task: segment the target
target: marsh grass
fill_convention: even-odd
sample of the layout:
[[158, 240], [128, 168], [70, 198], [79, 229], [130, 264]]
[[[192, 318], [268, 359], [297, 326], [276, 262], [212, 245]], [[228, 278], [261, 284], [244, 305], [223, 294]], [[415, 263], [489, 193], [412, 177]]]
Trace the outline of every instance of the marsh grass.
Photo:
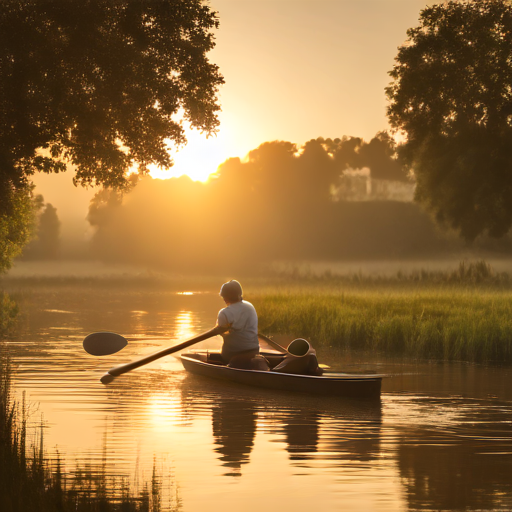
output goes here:
[[15, 325], [19, 310], [18, 306], [15, 301], [11, 299], [11, 298], [7, 293], [0, 291], [0, 339], [7, 336], [12, 332]]
[[303, 279], [274, 288], [262, 288], [252, 293], [249, 299], [257, 308], [261, 331], [270, 334], [289, 334], [308, 338], [317, 345], [325, 345], [345, 349], [370, 351], [374, 353], [425, 359], [512, 363], [512, 292], [507, 276], [497, 276], [485, 264], [476, 269], [461, 265], [456, 275], [437, 275], [437, 279], [416, 279], [412, 276], [401, 279]]
[[0, 509], [4, 512], [114, 512], [161, 512], [161, 483], [154, 464], [151, 482], [145, 484], [142, 491], [136, 496], [131, 493], [126, 479], [117, 479], [106, 477], [106, 463], [100, 468], [78, 465], [72, 479], [67, 478], [62, 471], [62, 463], [58, 454], [52, 459], [45, 453], [42, 424], [37, 431], [38, 439], [31, 447], [27, 447], [29, 424], [25, 396], [19, 403], [14, 399], [11, 380], [13, 371], [9, 359], [2, 353], [0, 345]]

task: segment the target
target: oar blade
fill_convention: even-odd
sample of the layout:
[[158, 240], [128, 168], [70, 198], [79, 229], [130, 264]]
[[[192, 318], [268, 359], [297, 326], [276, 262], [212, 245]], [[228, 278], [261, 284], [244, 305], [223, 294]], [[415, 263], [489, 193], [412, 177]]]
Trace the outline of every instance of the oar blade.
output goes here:
[[83, 342], [83, 347], [86, 352], [92, 355], [97, 356], [111, 355], [121, 350], [127, 346], [127, 339], [120, 335], [112, 332], [96, 332], [88, 335]]

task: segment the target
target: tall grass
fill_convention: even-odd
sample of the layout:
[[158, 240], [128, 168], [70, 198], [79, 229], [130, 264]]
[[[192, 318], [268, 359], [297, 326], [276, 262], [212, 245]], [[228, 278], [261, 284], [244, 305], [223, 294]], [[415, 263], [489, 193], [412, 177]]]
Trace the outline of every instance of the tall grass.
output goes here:
[[[504, 278], [500, 278], [500, 284], [490, 284], [474, 274], [476, 270], [460, 267], [459, 282], [452, 277], [448, 280], [425, 280], [413, 281], [409, 279], [359, 282], [344, 280], [303, 281], [272, 289], [262, 289], [251, 295], [250, 299], [257, 308], [262, 332], [273, 334], [289, 334], [306, 337], [315, 343], [355, 350], [369, 350], [377, 353], [427, 359], [512, 363], [512, 291], [509, 286], [503, 286]], [[487, 279], [496, 277], [490, 274]]]
[[[28, 450], [27, 445], [27, 409], [24, 396], [20, 404], [14, 399], [11, 386], [12, 368], [8, 358], [2, 354], [0, 345], [0, 511], [5, 512], [114, 512], [161, 512], [160, 482], [154, 466], [151, 482], [145, 484], [142, 492], [137, 496], [132, 495], [126, 481], [117, 482], [108, 478], [104, 466], [100, 472], [78, 467], [75, 477], [70, 484], [63, 473], [60, 458], [51, 459], [45, 454], [42, 425], [39, 431], [39, 440]], [[115, 497], [108, 496], [108, 489], [116, 489]]]
[[18, 307], [16, 303], [11, 299], [7, 293], [0, 291], [0, 339], [1, 339], [11, 333], [15, 324], [18, 313]]

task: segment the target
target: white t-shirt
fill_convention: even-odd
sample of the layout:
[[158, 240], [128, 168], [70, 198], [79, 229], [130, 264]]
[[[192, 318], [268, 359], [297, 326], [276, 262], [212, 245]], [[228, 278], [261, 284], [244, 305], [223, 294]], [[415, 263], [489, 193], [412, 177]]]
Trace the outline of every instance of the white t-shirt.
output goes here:
[[246, 301], [239, 301], [228, 306], [219, 311], [217, 321], [217, 325], [224, 327], [229, 327], [228, 331], [222, 335], [224, 340], [223, 352], [227, 351], [231, 353], [241, 352], [259, 348], [258, 333], [258, 319], [256, 311], [253, 305]]

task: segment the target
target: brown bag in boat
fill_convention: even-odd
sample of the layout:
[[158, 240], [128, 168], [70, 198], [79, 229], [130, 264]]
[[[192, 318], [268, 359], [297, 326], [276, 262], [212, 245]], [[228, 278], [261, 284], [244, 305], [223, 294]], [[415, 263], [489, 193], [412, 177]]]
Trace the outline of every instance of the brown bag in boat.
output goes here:
[[269, 371], [269, 365], [267, 360], [260, 354], [256, 354], [252, 351], [247, 353], [243, 353], [233, 356], [230, 360], [227, 366], [232, 368], [252, 370]]
[[292, 341], [287, 348], [287, 353], [284, 358], [283, 361], [273, 368], [273, 371], [277, 372], [294, 374], [309, 375], [322, 375], [323, 371], [319, 366], [315, 351], [311, 346], [307, 340], [299, 338]]

